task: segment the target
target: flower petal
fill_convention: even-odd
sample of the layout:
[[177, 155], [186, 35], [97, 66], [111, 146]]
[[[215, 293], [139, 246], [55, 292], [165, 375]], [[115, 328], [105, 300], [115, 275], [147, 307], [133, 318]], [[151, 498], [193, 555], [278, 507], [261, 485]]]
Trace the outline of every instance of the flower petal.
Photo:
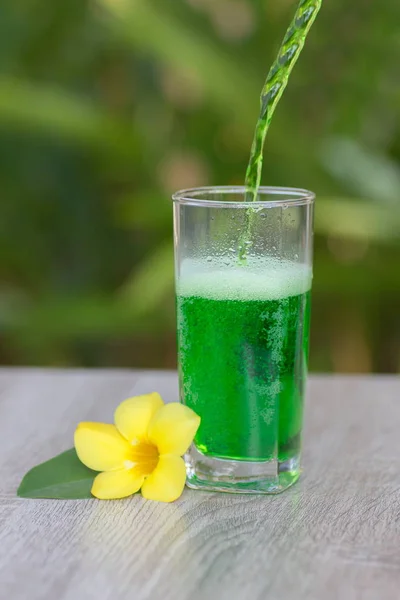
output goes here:
[[123, 468], [113, 471], [101, 473], [95, 477], [91, 492], [94, 496], [100, 499], [115, 499], [127, 497], [137, 492], [140, 488], [144, 480], [144, 476], [136, 473], [134, 469], [127, 470]]
[[172, 502], [181, 496], [185, 485], [186, 477], [186, 472], [184, 460], [178, 456], [170, 455], [160, 456], [159, 463], [151, 475], [147, 477], [142, 486], [142, 494], [144, 498], [162, 502]]
[[74, 437], [75, 447], [78, 457], [85, 465], [94, 470], [99, 471], [107, 471], [122, 467], [124, 461], [130, 459], [131, 447], [127, 441], [122, 437], [114, 425], [99, 423], [83, 422], [78, 425]]
[[184, 454], [192, 442], [195, 434], [200, 424], [200, 418], [194, 411], [180, 403], [172, 403], [164, 406], [155, 414], [150, 424], [148, 432], [149, 440], [156, 445], [160, 454], [174, 454], [180, 456]]
[[146, 437], [149, 424], [152, 418], [159, 409], [164, 406], [161, 396], [155, 392], [149, 394], [133, 397], [122, 402], [117, 408], [114, 415], [115, 424], [120, 433], [130, 442], [137, 438], [141, 438]]

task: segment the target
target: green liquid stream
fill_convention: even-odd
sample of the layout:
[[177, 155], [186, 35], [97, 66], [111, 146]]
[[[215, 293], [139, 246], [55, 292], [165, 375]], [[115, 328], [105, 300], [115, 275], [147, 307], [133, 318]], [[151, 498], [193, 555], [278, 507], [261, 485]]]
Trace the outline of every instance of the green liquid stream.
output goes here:
[[[261, 93], [260, 104], [260, 114], [257, 122], [251, 150], [250, 158], [245, 177], [246, 201], [256, 201], [261, 181], [264, 145], [266, 137], [273, 115], [281, 97], [288, 83], [289, 77], [302, 51], [308, 34], [322, 5], [322, 0], [300, 0], [296, 13], [286, 33], [278, 55], [270, 70]], [[244, 263], [251, 236], [251, 230], [253, 210], [249, 208], [244, 229], [239, 242], [239, 261]]]

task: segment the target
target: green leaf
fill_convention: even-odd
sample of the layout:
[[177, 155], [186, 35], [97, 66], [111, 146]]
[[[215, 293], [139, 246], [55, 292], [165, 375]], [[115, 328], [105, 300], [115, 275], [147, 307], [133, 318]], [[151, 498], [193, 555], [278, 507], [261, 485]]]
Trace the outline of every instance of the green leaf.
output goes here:
[[330, 174], [344, 184], [349, 189], [360, 196], [397, 208], [400, 191], [400, 168], [395, 160], [391, 159], [388, 154], [371, 150], [349, 137], [341, 136], [327, 138], [321, 145], [319, 156], [321, 162]]
[[[155, 6], [147, 0], [135, 2], [114, 2], [110, 0], [100, 0], [102, 4], [112, 18], [105, 21], [112, 35], [116, 36], [117, 40], [132, 46], [139, 52], [152, 57], [176, 69], [195, 69], [211, 100], [223, 110], [224, 114], [228, 111], [253, 126], [254, 121], [251, 120], [251, 109], [254, 108], [254, 118], [256, 113], [261, 85], [250, 71], [248, 63], [241, 69], [238, 65], [207, 37], [190, 28], [159, 5]], [[246, 89], [245, 93], [239, 92]]]
[[343, 239], [374, 241], [381, 244], [390, 244], [399, 240], [400, 224], [400, 207], [375, 204], [370, 201], [363, 199], [336, 197], [320, 197], [316, 212], [315, 231], [320, 234], [337, 236]]
[[75, 145], [88, 146], [109, 156], [112, 154], [128, 156], [132, 161], [139, 156], [138, 151], [140, 144], [138, 136], [120, 120], [113, 117], [99, 105], [80, 96], [56, 87], [34, 85], [28, 81], [0, 76], [0, 130], [7, 129], [13, 132], [20, 130], [25, 133], [34, 132], [52, 136]]
[[28, 498], [76, 499], [91, 498], [91, 489], [96, 472], [86, 467], [79, 459], [74, 448], [72, 448], [49, 460], [32, 468], [24, 477], [17, 491], [17, 496]]

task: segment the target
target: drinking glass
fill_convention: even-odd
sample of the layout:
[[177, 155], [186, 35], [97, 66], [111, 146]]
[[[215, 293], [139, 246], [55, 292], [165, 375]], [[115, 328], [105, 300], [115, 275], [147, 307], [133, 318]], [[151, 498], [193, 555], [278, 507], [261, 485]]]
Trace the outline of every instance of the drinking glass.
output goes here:
[[212, 187], [183, 190], [174, 195], [174, 224], [178, 355], [181, 402], [193, 409], [201, 418], [201, 424], [193, 443], [186, 456], [187, 483], [192, 488], [245, 493], [279, 493], [299, 478], [305, 386], [307, 374], [312, 268], [312, 233], [314, 193], [301, 189], [262, 187], [255, 202], [245, 202], [245, 187]]

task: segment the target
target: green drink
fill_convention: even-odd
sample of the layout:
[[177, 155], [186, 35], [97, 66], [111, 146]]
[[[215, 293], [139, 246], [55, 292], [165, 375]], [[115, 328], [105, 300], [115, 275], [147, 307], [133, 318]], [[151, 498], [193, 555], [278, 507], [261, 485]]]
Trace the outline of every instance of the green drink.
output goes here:
[[179, 361], [181, 401], [196, 411], [202, 420], [194, 443], [186, 455], [187, 481], [190, 487], [233, 492], [272, 493], [282, 492], [299, 477], [304, 388], [306, 381], [312, 269], [312, 227], [314, 195], [306, 190], [260, 187], [264, 143], [271, 119], [323, 0], [299, 0], [298, 8], [262, 91], [260, 115], [257, 123], [244, 187], [221, 187], [184, 190], [174, 195], [174, 217]]
[[223, 459], [253, 461], [269, 461], [277, 459], [282, 462], [299, 455], [301, 438], [304, 386], [307, 368], [310, 274], [310, 268], [270, 260], [264, 265], [250, 264], [246, 267], [225, 264], [223, 269], [192, 262], [187, 273], [182, 275], [177, 291], [178, 333], [181, 385], [183, 401], [201, 415], [202, 422], [195, 440], [196, 449], [204, 455]]
[[297, 480], [299, 475], [304, 392], [307, 364], [312, 268], [312, 226], [314, 194], [305, 190], [260, 187], [264, 142], [274, 112], [288, 82], [289, 76], [302, 50], [308, 33], [320, 9], [322, 0], [299, 0], [298, 8], [262, 90], [260, 114], [257, 123], [244, 187], [221, 187], [184, 190], [174, 195], [174, 223], [179, 365], [181, 401], [196, 411], [202, 420], [193, 445], [186, 454], [187, 482], [190, 487], [232, 492], [263, 493], [279, 493]]
[[238, 261], [238, 247], [248, 215], [247, 187], [186, 189], [174, 196], [178, 354], [181, 401], [201, 416], [201, 423], [193, 444], [186, 455], [187, 481], [190, 487], [213, 490], [252, 493], [279, 493], [297, 480], [299, 475], [305, 386], [306, 382], [312, 272], [312, 220], [314, 195], [304, 190], [260, 187], [258, 194], [260, 200], [252, 203], [252, 240], [246, 247], [245, 261]]

